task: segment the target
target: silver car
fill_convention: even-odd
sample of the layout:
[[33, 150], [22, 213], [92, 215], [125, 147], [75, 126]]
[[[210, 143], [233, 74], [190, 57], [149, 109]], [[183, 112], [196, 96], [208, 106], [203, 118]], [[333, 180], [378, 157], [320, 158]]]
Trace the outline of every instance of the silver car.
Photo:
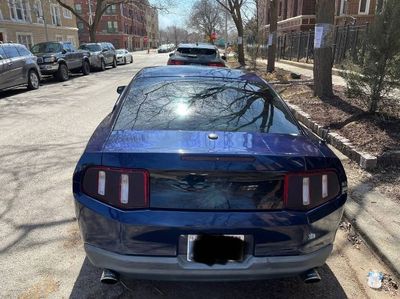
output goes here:
[[91, 52], [89, 57], [90, 63], [91, 68], [103, 71], [106, 69], [106, 66], [111, 65], [114, 69], [117, 65], [117, 62], [115, 50], [111, 43], [103, 42], [97, 43], [89, 43], [83, 44], [78, 48], [84, 50]]
[[37, 57], [32, 54], [24, 45], [9, 43], [0, 43], [0, 90], [7, 89], [13, 87], [24, 85], [28, 87], [28, 89], [38, 89], [40, 84], [41, 77], [41, 73], [37, 63]]
[[117, 63], [123, 64], [132, 63], [133, 61], [133, 57], [131, 53], [129, 53], [129, 51], [125, 49], [117, 49], [116, 51]]

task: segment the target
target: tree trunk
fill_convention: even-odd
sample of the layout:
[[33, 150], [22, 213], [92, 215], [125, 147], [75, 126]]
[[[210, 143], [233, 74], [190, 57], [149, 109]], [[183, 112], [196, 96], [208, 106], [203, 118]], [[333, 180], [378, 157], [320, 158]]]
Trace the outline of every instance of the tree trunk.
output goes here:
[[278, 1], [276, 0], [272, 0], [270, 3], [270, 10], [269, 8], [270, 16], [270, 22], [269, 35], [272, 36], [272, 44], [268, 44], [268, 59], [267, 72], [272, 73], [275, 69], [276, 44], [277, 40], [277, 30], [278, 8]]
[[96, 43], [96, 33], [97, 25], [96, 27], [92, 25], [90, 27], [89, 25], [89, 30], [90, 42], [94, 43], [95, 41]]
[[241, 21], [238, 25], [237, 29], [239, 38], [241, 38], [241, 43], [238, 42], [238, 61], [241, 66], [245, 66], [245, 60], [244, 49], [244, 45], [243, 32], [244, 34], [243, 24]]
[[[323, 98], [330, 97], [333, 95], [332, 86], [332, 65], [333, 61], [332, 56], [332, 47], [335, 5], [335, 1], [329, 0], [316, 0], [316, 17], [315, 34], [317, 43], [314, 44], [314, 67], [313, 71], [314, 75], [314, 95]], [[320, 42], [318, 42], [318, 38], [320, 35]]]

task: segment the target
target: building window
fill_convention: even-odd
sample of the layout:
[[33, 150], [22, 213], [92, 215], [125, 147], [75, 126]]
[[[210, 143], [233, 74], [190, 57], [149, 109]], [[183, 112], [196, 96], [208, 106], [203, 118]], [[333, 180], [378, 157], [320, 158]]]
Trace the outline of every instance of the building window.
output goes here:
[[346, 15], [347, 9], [347, 4], [348, 6], [347, 0], [341, 0], [340, 2], [339, 11], [338, 15]]
[[118, 30], [118, 23], [117, 21], [111, 22], [113, 21], [108, 21], [107, 24], [107, 32], [111, 33], [119, 31]]
[[54, 5], [52, 4], [50, 8], [52, 23], [52, 24], [57, 26], [61, 26], [61, 14], [60, 7], [58, 5]]
[[19, 21], [27, 22], [31, 22], [30, 8], [28, 0], [9, 0], [9, 4], [10, 12], [11, 19]]
[[32, 34], [30, 33], [16, 33], [17, 37], [18, 44], [19, 43], [25, 45], [29, 50], [33, 45], [33, 41]]
[[34, 1], [33, 10], [36, 16], [36, 22], [39, 23], [43, 23], [43, 13], [41, 0], [36, 0]]
[[68, 19], [72, 19], [72, 15], [71, 11], [65, 8], [63, 8], [63, 14], [64, 18]]
[[359, 14], [367, 14], [369, 13], [370, 1], [371, 0], [360, 0], [359, 5]]
[[82, 12], [82, 8], [81, 4], [75, 4], [75, 9], [76, 13], [81, 14]]
[[105, 12], [105, 14], [109, 15], [113, 15], [116, 14], [117, 6], [114, 4], [108, 7], [107, 8]]
[[77, 26], [79, 31], [80, 31], [84, 29], [84, 24], [81, 22], [77, 22]]

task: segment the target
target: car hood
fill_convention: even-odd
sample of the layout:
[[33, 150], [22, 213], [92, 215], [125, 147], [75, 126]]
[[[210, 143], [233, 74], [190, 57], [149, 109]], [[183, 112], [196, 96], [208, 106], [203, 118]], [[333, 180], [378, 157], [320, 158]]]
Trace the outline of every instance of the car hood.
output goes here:
[[[260, 155], [278, 155], [323, 157], [324, 156], [317, 145], [308, 137], [304, 135], [273, 134], [261, 133], [237, 132], [224, 132], [218, 131], [214, 132], [202, 131], [178, 131], [170, 130], [156, 131], [148, 130], [144, 131], [124, 130], [119, 131], [113, 131], [104, 145], [103, 152], [131, 152], [154, 153], [194, 153], [227, 154]], [[209, 137], [210, 133], [216, 134], [219, 138], [212, 141]]]

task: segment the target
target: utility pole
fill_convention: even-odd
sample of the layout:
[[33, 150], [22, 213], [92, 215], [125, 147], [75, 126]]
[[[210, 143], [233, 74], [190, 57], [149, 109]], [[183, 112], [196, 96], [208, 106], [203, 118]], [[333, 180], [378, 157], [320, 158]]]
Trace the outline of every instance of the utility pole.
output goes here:
[[268, 59], [267, 72], [272, 73], [270, 72], [274, 72], [275, 68], [276, 42], [277, 44], [277, 29], [278, 7], [278, 1], [276, 0], [271, 0], [269, 8], [270, 18], [269, 36], [268, 39]]

